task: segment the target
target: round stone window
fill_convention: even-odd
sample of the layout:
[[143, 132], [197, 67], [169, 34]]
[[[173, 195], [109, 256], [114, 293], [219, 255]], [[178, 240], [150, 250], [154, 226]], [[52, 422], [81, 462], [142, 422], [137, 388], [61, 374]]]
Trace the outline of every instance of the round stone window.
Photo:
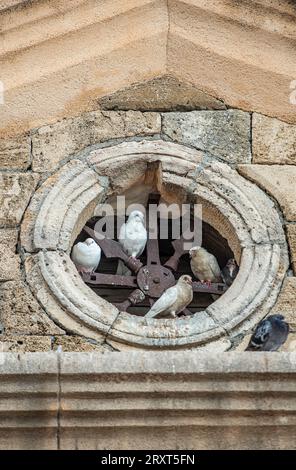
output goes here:
[[[275, 302], [288, 266], [288, 255], [285, 235], [277, 212], [271, 199], [255, 185], [246, 180], [226, 164], [210, 160], [201, 152], [179, 145], [162, 141], [126, 142], [115, 146], [91, 151], [79, 159], [73, 159], [43, 183], [33, 197], [22, 224], [21, 243], [26, 255], [26, 270], [27, 280], [34, 294], [52, 319], [68, 331], [91, 338], [146, 348], [165, 348], [198, 347], [242, 333], [250, 328], [266, 315]], [[190, 315], [174, 319], [146, 319], [133, 313], [122, 311], [95, 292], [83, 282], [70, 258], [72, 246], [86, 224], [93, 216], [99, 204], [123, 194], [134, 201], [142, 198], [156, 189], [166, 202], [188, 202], [202, 205], [203, 222], [210, 227], [224, 240], [240, 266], [239, 273], [231, 287], [216, 301]]]

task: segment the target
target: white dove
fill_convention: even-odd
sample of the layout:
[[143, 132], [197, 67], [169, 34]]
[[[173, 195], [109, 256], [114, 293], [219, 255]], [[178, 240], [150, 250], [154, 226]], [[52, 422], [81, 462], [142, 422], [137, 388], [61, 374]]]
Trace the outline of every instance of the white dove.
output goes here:
[[199, 246], [195, 246], [189, 250], [189, 254], [191, 259], [190, 263], [192, 271], [194, 275], [200, 282], [205, 283], [211, 284], [213, 282], [222, 282], [221, 271], [217, 260], [215, 256], [207, 251], [206, 249]]
[[145, 318], [152, 318], [159, 315], [162, 316], [171, 315], [172, 317], [176, 317], [176, 315], [184, 310], [192, 301], [193, 297], [192, 280], [191, 276], [187, 275], [182, 275], [179, 279], [176, 285], [171, 287], [167, 289], [155, 303], [145, 316]]
[[[131, 212], [126, 223], [121, 226], [119, 236], [119, 242], [125, 253], [131, 257], [136, 258], [140, 256], [143, 252], [145, 248], [147, 241], [147, 231], [144, 225], [144, 214], [140, 211], [136, 210]], [[117, 274], [128, 275], [130, 274], [130, 271], [120, 259], [119, 261], [117, 270]]]
[[85, 272], [86, 273], [90, 273], [95, 272], [100, 262], [101, 256], [101, 249], [99, 245], [91, 238], [87, 238], [84, 242], [78, 242], [73, 248], [71, 257], [79, 273]]

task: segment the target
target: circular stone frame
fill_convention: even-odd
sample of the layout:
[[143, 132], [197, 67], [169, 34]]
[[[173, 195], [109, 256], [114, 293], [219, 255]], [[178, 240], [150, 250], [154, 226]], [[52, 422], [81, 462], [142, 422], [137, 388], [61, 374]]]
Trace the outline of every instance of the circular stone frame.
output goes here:
[[[47, 179], [35, 193], [26, 212], [21, 230], [21, 243], [26, 256], [25, 266], [27, 279], [32, 291], [50, 317], [65, 330], [97, 340], [102, 340], [144, 348], [174, 348], [197, 347], [220, 341], [221, 345], [229, 343], [228, 338], [247, 331], [269, 312], [276, 300], [289, 263], [287, 244], [279, 215], [272, 200], [260, 189], [226, 164], [212, 160], [201, 152], [171, 142], [143, 140], [139, 142], [130, 142], [85, 152], [83, 157], [72, 160]], [[122, 194], [134, 185], [148, 181], [147, 170], [154, 161], [159, 164], [155, 179], [157, 188], [167, 201], [178, 202], [190, 201], [202, 204], [204, 221], [210, 224], [226, 238], [240, 265], [239, 275], [227, 292], [205, 310], [188, 317], [173, 319], [147, 319], [119, 311], [112, 305], [97, 295], [83, 282], [70, 258], [70, 252], [75, 239], [98, 205], [110, 197]]]

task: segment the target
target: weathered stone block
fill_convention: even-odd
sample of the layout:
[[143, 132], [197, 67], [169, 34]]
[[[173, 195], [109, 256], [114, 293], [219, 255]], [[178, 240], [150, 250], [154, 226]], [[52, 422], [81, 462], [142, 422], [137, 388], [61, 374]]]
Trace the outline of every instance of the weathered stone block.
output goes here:
[[1, 352], [44, 352], [51, 351], [51, 347], [52, 339], [50, 336], [36, 336], [8, 335], [0, 335], [0, 348]]
[[11, 228], [7, 229], [0, 229], [0, 246], [5, 246], [15, 252], [16, 250], [17, 241], [18, 237], [18, 230], [15, 228]]
[[136, 84], [101, 98], [97, 101], [103, 109], [114, 110], [148, 110], [170, 111], [174, 110], [179, 111], [185, 111], [200, 109], [225, 109], [226, 107], [223, 102], [201, 91], [191, 84], [180, 81], [176, 78], [168, 75], [164, 75], [143, 83]]
[[273, 314], [278, 313], [282, 313], [287, 321], [290, 325], [292, 329], [296, 330], [296, 307], [295, 309], [296, 301], [296, 277], [287, 277], [284, 282], [279, 296], [277, 301], [271, 312]]
[[0, 245], [0, 281], [8, 281], [18, 279], [21, 277], [20, 266], [20, 259], [19, 255], [14, 253], [11, 249], [4, 245]]
[[60, 346], [63, 352], [90, 352], [95, 351], [100, 352], [104, 352], [112, 350], [112, 348], [105, 344], [99, 344], [92, 340], [84, 338], [79, 336], [66, 335], [64, 336], [60, 336], [55, 338], [53, 342], [53, 350], [57, 350]]
[[16, 279], [19, 279], [21, 275], [20, 270], [20, 258], [18, 254], [16, 254], [16, 249], [18, 233], [17, 229], [0, 229], [0, 281], [8, 281]]
[[268, 117], [254, 113], [252, 123], [253, 163], [280, 164], [296, 164], [296, 126], [288, 124], [277, 119]]
[[31, 196], [38, 183], [39, 177], [37, 174], [29, 173], [14, 173], [2, 172], [0, 175], [0, 225], [12, 225], [20, 223], [23, 214], [29, 202]]
[[161, 119], [159, 114], [155, 113], [143, 113], [135, 111], [121, 112], [96, 111], [88, 113], [76, 118], [64, 120], [53, 125], [41, 127], [32, 137], [33, 151], [33, 170], [39, 172], [53, 171], [59, 164], [62, 160], [71, 156], [88, 146], [111, 139], [129, 137], [139, 135], [151, 135], [160, 133], [161, 125]]
[[296, 165], [282, 166], [284, 165], [239, 165], [238, 169], [241, 174], [255, 183], [262, 188], [277, 200], [282, 209], [283, 212], [288, 221], [296, 221], [296, 203], [295, 192], [296, 170]]
[[229, 163], [246, 163], [251, 162], [250, 135], [250, 114], [239, 110], [228, 110], [226, 111], [196, 111], [185, 113], [173, 113], [163, 114], [163, 122], [162, 129], [163, 133], [178, 143], [187, 144], [204, 151]]
[[29, 135], [25, 134], [23, 135], [17, 136], [14, 138], [10, 138], [0, 139], [0, 169], [26, 169], [30, 166], [30, 161], [31, 141]]
[[295, 276], [296, 274], [296, 225], [292, 224], [290, 224], [286, 226], [288, 239], [290, 251], [292, 265], [294, 273]]
[[54, 324], [44, 312], [30, 291], [29, 287], [23, 282], [7, 282], [0, 286], [0, 322], [4, 328], [5, 334], [22, 335], [59, 335], [64, 334], [64, 331]]

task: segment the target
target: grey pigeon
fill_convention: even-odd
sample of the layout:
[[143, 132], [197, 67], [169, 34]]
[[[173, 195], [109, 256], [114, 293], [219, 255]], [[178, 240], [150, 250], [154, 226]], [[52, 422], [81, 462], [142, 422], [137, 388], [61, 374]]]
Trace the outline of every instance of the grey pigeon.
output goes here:
[[228, 260], [226, 265], [222, 270], [221, 275], [222, 273], [222, 278], [224, 282], [227, 286], [231, 286], [235, 279], [238, 273], [239, 269], [239, 268], [234, 258], [232, 258]]
[[289, 324], [283, 320], [286, 318], [280, 314], [274, 314], [276, 315], [271, 315], [259, 323], [253, 335], [252, 336], [246, 351], [276, 351], [284, 344], [287, 339], [289, 331]]
[[101, 247], [91, 238], [87, 238], [84, 242], [80, 242], [76, 244], [73, 248], [71, 257], [79, 273], [80, 272], [90, 273], [95, 272], [100, 262], [101, 256]]
[[182, 312], [192, 301], [193, 297], [192, 280], [191, 276], [187, 275], [182, 275], [179, 279], [176, 285], [171, 287], [167, 289], [155, 303], [145, 316], [147, 318], [152, 318], [158, 316], [169, 316], [176, 317], [177, 314]]

